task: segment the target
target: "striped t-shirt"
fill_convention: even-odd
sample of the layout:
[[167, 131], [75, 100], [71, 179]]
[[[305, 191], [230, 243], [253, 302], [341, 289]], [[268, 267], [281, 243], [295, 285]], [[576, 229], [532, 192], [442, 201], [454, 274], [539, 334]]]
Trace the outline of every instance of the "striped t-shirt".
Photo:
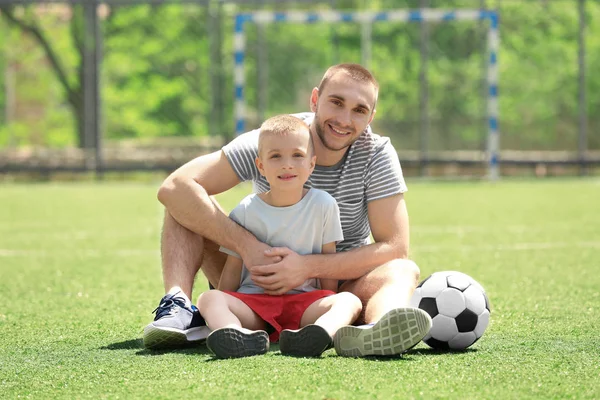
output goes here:
[[[374, 134], [369, 127], [350, 147], [343, 159], [334, 166], [316, 166], [305, 186], [309, 188], [313, 187], [327, 192], [335, 198], [339, 206], [344, 240], [338, 243], [336, 250], [340, 252], [361, 246], [369, 243], [370, 229], [367, 210], [367, 202], [406, 192], [407, 188], [405, 183], [397, 154], [388, 138]], [[223, 147], [224, 153], [241, 181], [253, 181], [254, 191], [258, 193], [269, 191], [269, 184], [259, 172], [255, 164], [255, 159], [258, 153], [258, 143], [259, 129], [241, 135]], [[294, 114], [310, 125], [314, 117], [313, 113]]]

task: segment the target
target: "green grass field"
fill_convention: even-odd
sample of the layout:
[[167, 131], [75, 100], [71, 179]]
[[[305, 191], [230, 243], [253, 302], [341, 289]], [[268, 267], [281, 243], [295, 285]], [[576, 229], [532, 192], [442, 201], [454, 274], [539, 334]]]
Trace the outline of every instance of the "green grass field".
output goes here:
[[[350, 359], [338, 357], [332, 349], [319, 359], [299, 359], [280, 356], [276, 344], [267, 356], [233, 360], [214, 360], [204, 346], [169, 352], [149, 352], [142, 348], [141, 333], [163, 293], [158, 251], [162, 211], [155, 197], [157, 183], [2, 184], [0, 188], [0, 398], [182, 398], [307, 399], [472, 398], [505, 399], [544, 398], [600, 398], [600, 180], [506, 181], [495, 184], [476, 182], [411, 183], [407, 198], [411, 220], [411, 256], [421, 266], [422, 278], [438, 270], [458, 270], [473, 276], [486, 288], [492, 305], [491, 323], [482, 339], [466, 352], [438, 353], [421, 344], [401, 358]], [[245, 193], [244, 188], [219, 198], [229, 210]], [[197, 282], [195, 295], [207, 287], [202, 277]]]

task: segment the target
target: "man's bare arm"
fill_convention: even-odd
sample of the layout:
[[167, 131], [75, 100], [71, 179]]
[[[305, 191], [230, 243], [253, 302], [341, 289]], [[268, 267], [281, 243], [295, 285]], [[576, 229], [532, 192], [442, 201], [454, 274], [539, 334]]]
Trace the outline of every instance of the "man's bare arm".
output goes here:
[[355, 279], [383, 264], [397, 258], [407, 258], [409, 249], [409, 218], [403, 193], [391, 197], [368, 202], [368, 216], [374, 243], [344, 252], [340, 252], [330, 255], [314, 255], [315, 260], [310, 260], [311, 275], [318, 278]]
[[207, 155], [201, 156], [187, 163], [172, 173], [163, 183], [158, 192], [158, 199], [178, 223], [201, 236], [237, 252], [247, 261], [249, 265], [262, 264], [274, 261], [261, 254], [268, 246], [261, 243], [249, 232], [228, 218], [212, 200], [210, 196], [224, 192], [241, 182], [222, 151], [218, 151]]
[[331, 254], [325, 254], [301, 256], [285, 248], [275, 248], [269, 253], [282, 256], [283, 260], [277, 264], [258, 266], [250, 268], [254, 280], [270, 294], [278, 294], [297, 286], [305, 280], [310, 278], [329, 279], [356, 279], [379, 266], [394, 259], [407, 257], [409, 245], [409, 223], [408, 214], [403, 194], [397, 195], [373, 201], [368, 204], [368, 218], [375, 243], [348, 251]]

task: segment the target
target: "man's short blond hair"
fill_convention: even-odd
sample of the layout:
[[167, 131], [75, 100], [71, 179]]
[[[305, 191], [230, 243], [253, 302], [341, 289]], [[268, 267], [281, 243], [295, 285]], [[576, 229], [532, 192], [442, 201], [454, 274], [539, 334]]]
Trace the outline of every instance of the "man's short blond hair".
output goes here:
[[333, 65], [326, 71], [318, 87], [319, 91], [322, 91], [325, 87], [328, 81], [335, 75], [339, 73], [345, 73], [354, 81], [372, 84], [377, 93], [379, 89], [379, 84], [369, 70], [359, 64], [347, 63]]
[[300, 132], [304, 130], [306, 131], [309, 137], [308, 155], [313, 155], [313, 144], [309, 126], [304, 121], [297, 117], [285, 114], [272, 117], [268, 119], [261, 125], [258, 142], [258, 153], [260, 157], [262, 151], [263, 139], [268, 136], [284, 136], [291, 132]]

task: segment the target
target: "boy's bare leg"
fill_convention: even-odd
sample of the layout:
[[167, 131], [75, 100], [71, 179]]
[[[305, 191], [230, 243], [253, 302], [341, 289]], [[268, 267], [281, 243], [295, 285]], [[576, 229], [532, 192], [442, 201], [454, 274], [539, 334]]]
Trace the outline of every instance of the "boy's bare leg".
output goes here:
[[354, 294], [343, 292], [320, 299], [312, 303], [303, 314], [300, 323], [301, 328], [296, 330], [282, 330], [280, 337], [280, 349], [282, 354], [301, 357], [317, 357], [333, 345], [333, 336], [338, 329], [353, 322], [359, 316], [362, 306], [360, 300]]
[[198, 299], [197, 307], [203, 316], [208, 326], [212, 330], [228, 327], [245, 328], [251, 330], [264, 330], [266, 325], [264, 321], [247, 305], [240, 299], [218, 290], [211, 290], [201, 294]]
[[269, 350], [269, 335], [264, 331], [266, 324], [252, 309], [239, 299], [226, 293], [216, 290], [211, 290], [200, 295], [198, 302], [198, 307], [212, 331], [208, 336], [206, 343], [208, 348], [219, 358], [235, 358], [263, 354]]
[[355, 357], [373, 355], [398, 355], [403, 353], [418, 344], [431, 328], [431, 318], [428, 313], [417, 308], [407, 307], [419, 279], [419, 270], [416, 264], [410, 260], [398, 259], [385, 264], [362, 277], [351, 281], [345, 282], [340, 289], [350, 291], [360, 298], [364, 307], [358, 323], [368, 322], [368, 325], [342, 327], [336, 334], [334, 342], [337, 354], [343, 356]]
[[343, 292], [320, 299], [311, 304], [304, 313], [299, 326], [303, 327], [311, 324], [320, 325], [332, 338], [336, 331], [343, 326], [353, 323], [360, 314], [362, 307], [360, 300], [352, 294], [347, 292]]

